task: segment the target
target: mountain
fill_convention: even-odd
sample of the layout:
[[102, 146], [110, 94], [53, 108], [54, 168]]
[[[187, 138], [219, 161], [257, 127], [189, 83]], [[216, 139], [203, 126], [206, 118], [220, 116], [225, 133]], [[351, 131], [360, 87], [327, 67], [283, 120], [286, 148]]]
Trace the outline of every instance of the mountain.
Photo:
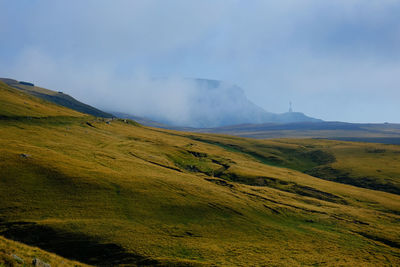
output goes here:
[[0, 82], [1, 81], [12, 87], [25, 92], [32, 95], [40, 98], [71, 109], [98, 117], [110, 118], [114, 115], [102, 111], [89, 105], [83, 103], [75, 99], [67, 94], [61, 93], [63, 92], [58, 92], [35, 86], [33, 83], [19, 81], [12, 79], [4, 78], [0, 78]]
[[[6, 265], [13, 253], [26, 259], [38, 254], [47, 257], [42, 251], [33, 251], [31, 245], [52, 253], [51, 266], [63, 266], [67, 263], [53, 254], [97, 266], [297, 266], [334, 265], [349, 266], [400, 266], [400, 194], [400, 146], [324, 140], [300, 139], [259, 140], [222, 135], [182, 132], [142, 126], [129, 120], [96, 118], [36, 97], [0, 82], [0, 234], [8, 239], [0, 238], [0, 265]], [[30, 245], [15, 251], [19, 243], [3, 248], [9, 239]]]
[[322, 121], [307, 116], [299, 112], [289, 112], [281, 114], [276, 114], [266, 111], [249, 100], [246, 96], [243, 90], [239, 87], [222, 81], [202, 79], [193, 79], [197, 89], [192, 101], [193, 108], [199, 112], [194, 112], [193, 119], [198, 122], [196, 127], [211, 127], [231, 125], [245, 123], [281, 123], [304, 122], [311, 122]]
[[[85, 104], [62, 92], [58, 92], [35, 86], [33, 83], [4, 78], [0, 78], [0, 80], [12, 87], [38, 97], [74, 110], [98, 117], [110, 118], [117, 116], [137, 120], [144, 125], [165, 128], [179, 129], [200, 128], [208, 128], [247, 123], [281, 123], [304, 122], [313, 122], [322, 121], [307, 116], [299, 112], [291, 112], [280, 114], [275, 114], [264, 110], [248, 100], [243, 91], [240, 87], [222, 81], [202, 79], [185, 79], [182, 90], [184, 94], [175, 96], [176, 100], [163, 103], [165, 109], [159, 109], [155, 106], [150, 112], [148, 111], [142, 114], [129, 113], [129, 111], [118, 109], [118, 106], [113, 107], [111, 112], [105, 112], [89, 105]], [[162, 87], [164, 83], [168, 85], [169, 79], [161, 80], [154, 84]], [[184, 106], [185, 110], [174, 111], [174, 106], [179, 105]]]
[[[203, 79], [185, 79], [177, 81], [170, 79], [156, 79], [148, 82], [148, 86], [145, 91], [137, 95], [147, 96], [144, 101], [137, 101], [135, 105], [130, 104], [123, 108], [117, 106], [110, 110], [114, 113], [123, 113], [127, 116], [132, 118], [137, 117], [144, 118], [145, 125], [153, 126], [153, 123], [147, 124], [146, 120], [157, 122], [171, 128], [181, 127], [202, 128], [207, 128], [246, 123], [265, 123], [269, 122], [280, 123], [322, 121], [307, 116], [302, 113], [296, 112], [292, 112], [281, 114], [276, 114], [266, 111], [249, 100], [242, 89], [237, 86], [223, 81]], [[140, 102], [147, 103], [145, 109]], [[153, 101], [148, 101], [153, 98], [157, 99]], [[171, 93], [166, 95], [165, 91]]]
[[190, 111], [191, 115], [191, 119], [194, 123], [191, 125], [178, 125], [181, 126], [204, 127], [212, 127], [225, 125], [229, 125], [247, 122], [253, 123], [274, 120], [276, 119], [276, 115], [265, 111], [247, 99], [243, 91], [240, 87], [216, 80], [196, 79], [192, 80], [194, 84], [195, 90], [189, 102], [193, 108]]

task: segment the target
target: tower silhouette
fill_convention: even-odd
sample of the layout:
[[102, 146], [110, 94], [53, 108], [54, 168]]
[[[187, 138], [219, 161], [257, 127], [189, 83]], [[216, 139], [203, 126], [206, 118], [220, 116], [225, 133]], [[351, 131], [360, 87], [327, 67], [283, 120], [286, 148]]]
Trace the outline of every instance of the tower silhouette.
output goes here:
[[292, 113], [293, 111], [292, 107], [292, 103], [290, 100], [289, 105], [289, 113]]

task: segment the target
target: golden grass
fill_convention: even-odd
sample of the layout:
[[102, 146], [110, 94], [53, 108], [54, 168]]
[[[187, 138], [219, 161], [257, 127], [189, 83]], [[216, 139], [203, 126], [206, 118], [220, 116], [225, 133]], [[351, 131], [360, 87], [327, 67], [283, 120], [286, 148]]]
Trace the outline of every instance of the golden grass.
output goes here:
[[29, 95], [21, 91], [16, 90], [8, 86], [4, 83], [0, 81], [0, 116], [23, 117], [37, 117], [60, 116], [70, 116], [77, 117], [84, 116], [84, 114], [78, 112], [70, 109], [59, 106]]
[[[88, 117], [79, 117], [75, 119], [62, 120], [43, 119], [36, 121], [0, 120], [0, 232], [7, 236], [29, 243], [40, 245], [44, 249], [50, 249], [60, 255], [72, 257], [86, 263], [99, 264], [108, 259], [97, 253], [84, 250], [89, 246], [98, 248], [98, 252], [112, 243], [117, 253], [106, 255], [114, 264], [146, 264], [241, 266], [277, 265], [284, 266], [309, 265], [356, 266], [399, 265], [400, 215], [400, 196], [319, 179], [291, 169], [268, 165], [256, 159], [249, 151], [261, 152], [269, 146], [293, 148], [310, 145], [340, 150], [341, 145], [359, 149], [359, 144], [310, 140], [254, 141], [224, 136], [193, 134], [142, 127], [115, 120], [108, 124], [104, 120], [91, 118], [89, 122], [93, 127], [86, 124]], [[220, 143], [241, 145], [245, 148], [245, 152], [221, 146]], [[379, 160], [381, 172], [389, 173], [392, 169]], [[335, 152], [339, 163], [349, 152]], [[362, 150], [353, 157], [364, 157]], [[43, 107], [37, 114], [47, 114]], [[247, 185], [253, 182], [259, 186]]]

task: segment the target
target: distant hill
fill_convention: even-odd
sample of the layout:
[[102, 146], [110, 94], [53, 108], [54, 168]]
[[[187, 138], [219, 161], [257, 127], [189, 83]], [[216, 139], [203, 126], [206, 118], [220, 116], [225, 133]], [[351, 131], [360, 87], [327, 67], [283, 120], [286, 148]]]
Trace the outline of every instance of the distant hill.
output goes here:
[[321, 119], [317, 119], [310, 117], [306, 116], [304, 113], [298, 112], [285, 112], [287, 113], [277, 114], [276, 115], [275, 120], [267, 121], [262, 122], [264, 123], [268, 122], [282, 123], [295, 123], [314, 122], [322, 122], [322, 120]]
[[109, 118], [113, 117], [113, 115], [102, 111], [89, 105], [83, 103], [68, 95], [61, 92], [57, 92], [43, 88], [35, 86], [34, 84], [29, 82], [19, 81], [12, 79], [4, 78], [0, 78], [0, 82], [1, 81], [12, 87], [23, 91], [29, 94], [54, 103], [77, 111], [99, 117]]
[[333, 122], [300, 122], [296, 123], [291, 123], [281, 124], [275, 123], [253, 124], [247, 124], [233, 125], [215, 128], [199, 129], [187, 129], [194, 132], [225, 134], [261, 139], [282, 138], [320, 138], [336, 140], [351, 141], [379, 143], [394, 144], [400, 144], [400, 124], [392, 124], [388, 123], [380, 124]]

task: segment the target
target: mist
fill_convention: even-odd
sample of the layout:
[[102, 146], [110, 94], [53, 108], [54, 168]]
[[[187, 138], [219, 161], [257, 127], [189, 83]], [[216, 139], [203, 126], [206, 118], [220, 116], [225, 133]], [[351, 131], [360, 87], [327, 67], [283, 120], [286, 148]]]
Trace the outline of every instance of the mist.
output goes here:
[[280, 113], [287, 111], [289, 101], [294, 102], [294, 109], [321, 119], [354, 122], [399, 122], [400, 72], [400, 2], [389, 0], [341, 0], [327, 3], [315, 0], [305, 1], [129, 1], [0, 1], [1, 14], [0, 21], [0, 76], [30, 81], [40, 86], [67, 93], [82, 101], [102, 109], [130, 113], [139, 116], [155, 118], [179, 125], [195, 126], [200, 112], [213, 124], [225, 123], [221, 113], [240, 112], [239, 104], [226, 93], [221, 93], [220, 102], [212, 108], [197, 101], [201, 89], [187, 77], [224, 80], [220, 93], [234, 84], [243, 89], [242, 95], [266, 111]]

